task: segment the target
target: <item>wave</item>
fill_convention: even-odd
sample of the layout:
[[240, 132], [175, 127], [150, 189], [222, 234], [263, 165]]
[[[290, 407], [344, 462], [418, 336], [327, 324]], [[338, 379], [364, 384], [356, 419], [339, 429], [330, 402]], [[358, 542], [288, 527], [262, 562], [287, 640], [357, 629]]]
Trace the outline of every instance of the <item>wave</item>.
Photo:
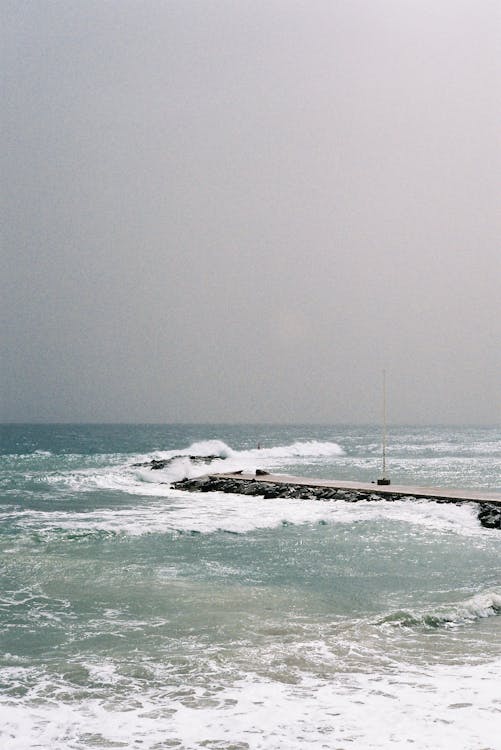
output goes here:
[[[166, 475], [162, 480], [172, 482], [185, 477], [191, 478], [206, 473], [208, 463], [212, 472], [229, 472], [241, 469], [252, 470], [256, 468], [274, 469], [305, 459], [310, 463], [319, 460], [345, 456], [345, 451], [338, 443], [314, 441], [295, 442], [289, 445], [268, 447], [260, 447], [244, 450], [235, 450], [219, 439], [193, 443], [185, 449], [155, 453], [154, 459], [169, 462], [165, 467]], [[155, 481], [153, 477], [146, 477], [143, 473], [142, 480]], [[203, 464], [196, 460], [200, 458], [211, 459]]]
[[273, 458], [319, 458], [345, 455], [345, 451], [338, 443], [317, 441], [297, 441], [291, 444], [282, 446], [264, 447], [258, 447], [246, 450], [234, 450], [224, 442], [219, 440], [208, 440], [194, 443], [184, 449], [160, 452], [156, 452], [156, 456], [166, 458], [180, 456], [189, 456], [206, 457], [211, 456], [224, 459], [231, 458], [258, 458], [262, 459]]
[[233, 455], [234, 451], [225, 443], [220, 440], [215, 439], [211, 440], [200, 441], [193, 443], [188, 447], [183, 449], [176, 449], [168, 451], [158, 451], [153, 455], [163, 458], [182, 456], [188, 456], [207, 457], [212, 456], [220, 458], [227, 458]]
[[[118, 456], [110, 456], [113, 464], [95, 466], [40, 476], [40, 479], [51, 485], [62, 485], [73, 491], [114, 490], [132, 494], [157, 495], [162, 496], [166, 494], [165, 486], [184, 478], [192, 478], [207, 473], [222, 473], [240, 470], [253, 471], [257, 468], [276, 470], [293, 462], [299, 462], [303, 459], [309, 463], [346, 455], [339, 443], [314, 441], [296, 442], [289, 445], [238, 450], [232, 448], [221, 440], [208, 440], [193, 443], [185, 448], [166, 451], [156, 451], [148, 455], [134, 455], [134, 463], [123, 463], [124, 455], [120, 464], [116, 463]], [[100, 464], [104, 456], [98, 456]]]
[[238, 455], [244, 457], [248, 456], [262, 458], [282, 459], [287, 458], [323, 458], [339, 456], [344, 456], [345, 452], [341, 446], [337, 443], [331, 442], [309, 441], [303, 442], [296, 442], [290, 445], [267, 448], [258, 448], [247, 451], [234, 452], [234, 455]]
[[431, 629], [444, 628], [454, 629], [481, 619], [501, 614], [501, 593], [490, 591], [475, 596], [467, 600], [456, 604], [453, 608], [420, 614], [403, 611], [397, 611], [378, 621], [377, 625], [388, 625], [407, 628], [423, 627]]

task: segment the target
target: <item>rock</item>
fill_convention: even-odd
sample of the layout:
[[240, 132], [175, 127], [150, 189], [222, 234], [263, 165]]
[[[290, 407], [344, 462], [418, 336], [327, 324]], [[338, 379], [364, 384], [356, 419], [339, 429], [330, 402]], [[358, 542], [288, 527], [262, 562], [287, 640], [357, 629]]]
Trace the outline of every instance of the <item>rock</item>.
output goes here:
[[304, 500], [311, 499], [316, 499], [312, 495], [311, 489], [310, 489], [306, 487], [303, 487], [297, 490], [297, 497]]
[[172, 457], [164, 459], [153, 459], [147, 462], [135, 463], [131, 465], [134, 467], [139, 467], [143, 468], [148, 467], [154, 470], [161, 470], [165, 468], [175, 460], [188, 458], [192, 463], [199, 464], [209, 464], [220, 457], [219, 456], [213, 455], [206, 456], [188, 455], [190, 456], [182, 455], [176, 455]]
[[157, 460], [153, 459], [150, 463], [150, 468], [153, 470], [159, 470], [164, 469], [167, 465], [171, 463], [172, 459], [161, 460]]
[[353, 493], [349, 493], [345, 495], [343, 499], [344, 499], [345, 502], [350, 502], [352, 503], [360, 501], [362, 498], [358, 493], [354, 492]]
[[319, 489], [316, 494], [317, 495], [317, 499], [327, 501], [332, 500], [335, 496], [335, 492], [334, 490], [326, 489]]
[[240, 482], [240, 491], [239, 489], [240, 494], [248, 495], [252, 495], [251, 496], [256, 494], [255, 489], [255, 483], [247, 482], [244, 481]]
[[172, 488], [192, 491], [204, 491], [204, 488], [208, 486], [210, 482], [210, 478], [207, 476], [201, 476], [203, 477], [191, 478], [186, 478], [177, 482], [172, 484]]
[[272, 499], [284, 497], [285, 494], [283, 489], [278, 485], [274, 486], [270, 485], [264, 490], [264, 499]]
[[501, 506], [490, 503], [482, 503], [479, 507], [478, 517], [482, 526], [492, 529], [501, 529]]

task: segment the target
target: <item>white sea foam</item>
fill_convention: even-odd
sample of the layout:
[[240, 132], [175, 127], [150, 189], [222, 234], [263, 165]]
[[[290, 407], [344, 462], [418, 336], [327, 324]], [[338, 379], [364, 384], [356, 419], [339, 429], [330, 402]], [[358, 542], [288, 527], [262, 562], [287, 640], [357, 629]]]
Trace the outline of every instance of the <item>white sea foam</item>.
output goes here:
[[267, 448], [258, 448], [247, 451], [240, 451], [233, 454], [234, 456], [243, 457], [280, 459], [303, 458], [318, 458], [340, 456], [346, 455], [340, 444], [332, 442], [307, 441], [305, 442], [296, 442], [290, 445]]
[[207, 440], [193, 443], [186, 449], [156, 452], [155, 456], [161, 458], [183, 455], [192, 456], [216, 456], [220, 458], [268, 458], [289, 458], [304, 457], [311, 458], [344, 455], [344, 451], [340, 445], [334, 442], [308, 441], [297, 441], [289, 445], [269, 447], [263, 447], [246, 450], [235, 450], [222, 441], [218, 440]]
[[[499, 708], [495, 686], [496, 676], [500, 676], [500, 663], [472, 669], [445, 668], [390, 676], [373, 674], [338, 677], [335, 681], [326, 683], [306, 681], [295, 688], [276, 683], [247, 680], [236, 688], [227, 690], [220, 698], [222, 706], [226, 702], [224, 724], [218, 718], [215, 710], [206, 709], [202, 718], [196, 709], [184, 705], [172, 718], [173, 732], [185, 747], [194, 747], [206, 738], [229, 742], [250, 742], [250, 747], [273, 748], [317, 748], [350, 746], [357, 749], [408, 748], [411, 743], [423, 750], [448, 750], [452, 747], [475, 747], [496, 748], [492, 725], [488, 726], [487, 715], [495, 722]], [[253, 745], [252, 738], [259, 738]]]
[[[180, 451], [157, 452], [154, 457], [158, 459], [171, 459], [172, 461], [159, 475], [162, 481], [176, 481], [185, 477], [193, 477], [206, 473], [209, 469], [211, 473], [224, 472], [229, 472], [240, 469], [253, 471], [256, 467], [267, 469], [277, 469], [294, 461], [300, 461], [307, 460], [309, 463], [344, 456], [345, 452], [338, 443], [314, 441], [296, 442], [289, 445], [264, 448], [255, 448], [247, 450], [234, 450], [222, 441], [212, 440], [192, 444], [187, 448]], [[215, 456], [210, 465], [191, 460], [190, 457], [208, 457]], [[141, 478], [146, 479], [145, 472]]]
[[293, 685], [248, 675], [219, 686], [217, 692], [207, 693], [203, 687], [181, 690], [165, 682], [161, 689], [141, 683], [117, 694], [113, 666], [105, 666], [105, 673], [95, 675], [110, 691], [108, 697], [65, 700], [63, 691], [60, 699], [46, 700], [43, 693], [50, 689], [47, 678], [25, 698], [12, 701], [5, 697], [0, 701], [0, 739], [3, 750], [23, 750], [36, 747], [46, 750], [79, 750], [116, 743], [128, 748], [139, 745], [146, 750], [173, 744], [185, 750], [192, 750], [203, 746], [248, 748], [252, 750], [294, 750], [349, 747], [355, 750], [403, 750], [412, 745], [423, 750], [448, 750], [452, 747], [474, 749], [499, 750], [497, 726], [501, 707], [498, 688], [501, 677], [501, 660], [485, 664], [462, 666], [436, 666], [424, 669], [402, 666], [400, 671], [340, 675], [324, 680], [306, 678]]
[[198, 441], [183, 449], [178, 449], [167, 451], [157, 451], [154, 455], [159, 458], [169, 458], [175, 456], [198, 456], [202, 457], [207, 456], [217, 456], [224, 459], [230, 457], [235, 453], [227, 444], [220, 440], [214, 439], [212, 440]]
[[84, 662], [83, 665], [88, 671], [90, 679], [95, 682], [112, 685], [117, 683], [119, 679], [115, 665], [111, 659], [107, 659], [97, 662]]
[[298, 525], [325, 523], [330, 524], [349, 524], [366, 521], [373, 523], [384, 520], [401, 522], [433, 531], [458, 534], [471, 537], [492, 534], [481, 527], [474, 508], [467, 505], [460, 506], [423, 501], [367, 502], [350, 503], [340, 500], [325, 502], [291, 499], [268, 499], [215, 492], [191, 493], [174, 491], [167, 485], [161, 488], [163, 493], [160, 498], [157, 484], [151, 490], [152, 497], [145, 502], [116, 508], [104, 508], [86, 513], [66, 511], [25, 511], [17, 514], [17, 524], [40, 535], [61, 531], [86, 532], [107, 532], [134, 536], [152, 533], [186, 532], [211, 533], [218, 531], [245, 533], [260, 529], [280, 527], [284, 523]]

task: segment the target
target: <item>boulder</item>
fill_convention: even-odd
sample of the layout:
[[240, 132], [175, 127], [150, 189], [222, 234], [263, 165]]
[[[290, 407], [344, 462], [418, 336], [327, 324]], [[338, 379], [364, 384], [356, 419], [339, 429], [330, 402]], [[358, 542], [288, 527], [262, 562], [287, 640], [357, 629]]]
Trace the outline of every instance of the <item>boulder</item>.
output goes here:
[[501, 529], [501, 506], [490, 503], [482, 503], [479, 507], [478, 517], [482, 525], [487, 528], [494, 529]]

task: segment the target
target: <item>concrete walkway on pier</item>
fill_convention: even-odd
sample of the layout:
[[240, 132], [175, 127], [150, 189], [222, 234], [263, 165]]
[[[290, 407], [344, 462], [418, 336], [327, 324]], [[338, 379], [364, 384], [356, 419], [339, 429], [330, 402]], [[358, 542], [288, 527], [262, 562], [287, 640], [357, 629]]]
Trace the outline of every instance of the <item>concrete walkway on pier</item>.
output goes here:
[[326, 488], [340, 490], [348, 490], [373, 493], [382, 497], [387, 496], [415, 497], [452, 502], [471, 502], [501, 504], [501, 493], [492, 493], [473, 490], [464, 490], [449, 488], [423, 487], [406, 485], [378, 485], [374, 483], [368, 483], [340, 480], [329, 480], [283, 475], [244, 473], [221, 473], [219, 474], [210, 474], [210, 478], [224, 478], [236, 481], [240, 480], [248, 482], [254, 480], [260, 483], [269, 483], [275, 485], [300, 485], [313, 488]]

